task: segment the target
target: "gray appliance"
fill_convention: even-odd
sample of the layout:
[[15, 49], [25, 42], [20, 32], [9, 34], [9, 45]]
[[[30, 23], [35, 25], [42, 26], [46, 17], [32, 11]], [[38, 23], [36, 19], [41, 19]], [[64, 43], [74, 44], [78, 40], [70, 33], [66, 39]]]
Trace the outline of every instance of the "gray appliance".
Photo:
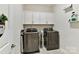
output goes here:
[[50, 50], [59, 49], [59, 32], [57, 31], [46, 29], [44, 29], [44, 45], [47, 50]]
[[21, 52], [24, 54], [30, 53], [34, 53], [39, 52], [39, 31], [38, 33], [36, 29], [32, 30], [31, 31], [29, 30], [25, 31], [22, 36], [22, 40], [21, 41], [23, 45], [21, 45]]

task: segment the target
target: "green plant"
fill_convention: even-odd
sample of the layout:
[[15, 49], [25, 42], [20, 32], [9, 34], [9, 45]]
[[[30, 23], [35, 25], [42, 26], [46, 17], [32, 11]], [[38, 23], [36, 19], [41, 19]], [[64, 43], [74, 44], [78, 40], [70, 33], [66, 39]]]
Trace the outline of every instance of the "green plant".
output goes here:
[[6, 17], [3, 13], [1, 16], [0, 14], [0, 22], [6, 23], [4, 22], [8, 20], [7, 15]]

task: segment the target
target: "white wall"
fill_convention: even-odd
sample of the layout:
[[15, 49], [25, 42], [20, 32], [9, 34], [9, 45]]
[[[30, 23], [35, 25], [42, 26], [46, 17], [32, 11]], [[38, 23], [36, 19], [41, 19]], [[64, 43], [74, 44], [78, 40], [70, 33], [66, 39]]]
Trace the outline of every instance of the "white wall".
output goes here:
[[8, 15], [8, 4], [0, 4], [0, 16], [2, 13], [5, 14], [7, 17]]
[[23, 7], [24, 10], [31, 11], [35, 11], [40, 12], [38, 11], [43, 12], [52, 12], [52, 5], [50, 4], [24, 4]]
[[[56, 5], [55, 9], [54, 7], [55, 11], [54, 9], [55, 14], [54, 12], [55, 23], [55, 27], [54, 28], [59, 31], [60, 35], [60, 47], [63, 48], [71, 48], [71, 47], [75, 48], [79, 48], [79, 29], [75, 29], [70, 27], [70, 25], [68, 21], [72, 11], [67, 13], [65, 13], [64, 8], [65, 8], [69, 5], [65, 4], [61, 4], [59, 5], [60, 4]], [[74, 10], [78, 9], [79, 7], [79, 5], [72, 5], [74, 6]]]

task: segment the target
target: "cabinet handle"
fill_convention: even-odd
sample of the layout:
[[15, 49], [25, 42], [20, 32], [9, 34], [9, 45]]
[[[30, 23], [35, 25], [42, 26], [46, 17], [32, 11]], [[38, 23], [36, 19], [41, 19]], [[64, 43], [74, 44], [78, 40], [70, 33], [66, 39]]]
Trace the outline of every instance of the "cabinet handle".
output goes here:
[[17, 45], [13, 44], [12, 43], [11, 48], [13, 48]]

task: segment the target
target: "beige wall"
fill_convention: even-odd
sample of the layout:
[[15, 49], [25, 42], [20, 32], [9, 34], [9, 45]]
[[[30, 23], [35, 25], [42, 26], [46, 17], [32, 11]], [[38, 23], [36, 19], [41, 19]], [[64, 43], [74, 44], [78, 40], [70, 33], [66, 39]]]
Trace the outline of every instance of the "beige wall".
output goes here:
[[25, 4], [24, 6], [23, 4], [23, 9], [29, 11], [34, 11], [47, 12], [52, 12], [53, 8], [52, 7], [52, 3], [51, 5], [49, 4]]

